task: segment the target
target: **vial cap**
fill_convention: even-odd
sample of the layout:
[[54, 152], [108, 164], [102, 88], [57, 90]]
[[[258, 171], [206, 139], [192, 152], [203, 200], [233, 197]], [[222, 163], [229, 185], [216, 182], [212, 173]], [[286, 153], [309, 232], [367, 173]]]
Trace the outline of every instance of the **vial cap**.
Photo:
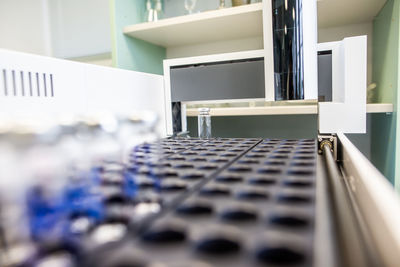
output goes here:
[[199, 108], [198, 110], [200, 114], [207, 115], [210, 113], [210, 108]]

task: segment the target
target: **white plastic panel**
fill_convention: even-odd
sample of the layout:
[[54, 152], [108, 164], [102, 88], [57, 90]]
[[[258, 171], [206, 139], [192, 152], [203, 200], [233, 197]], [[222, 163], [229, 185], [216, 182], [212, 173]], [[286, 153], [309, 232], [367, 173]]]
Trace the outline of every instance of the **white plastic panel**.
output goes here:
[[34, 55], [4, 50], [0, 50], [0, 113], [13, 114], [24, 113], [53, 114], [70, 113], [79, 114], [96, 111], [107, 111], [115, 113], [125, 113], [131, 111], [149, 111], [156, 112], [160, 119], [161, 134], [166, 134], [163, 80], [163, 76], [104, 67]]
[[265, 67], [264, 65], [265, 75], [265, 101], [274, 101], [275, 99], [274, 66], [273, 43], [272, 8], [272, 1], [263, 1], [263, 31], [264, 53], [264, 57], [265, 55], [264, 61]]
[[366, 133], [366, 92], [367, 70], [367, 37], [363, 36], [346, 38], [340, 42], [329, 43], [320, 45], [320, 49], [332, 47], [332, 58], [333, 66], [332, 70], [333, 94], [333, 102], [327, 102], [319, 103], [319, 133]]
[[90, 66], [85, 69], [86, 78], [87, 104], [87, 110], [92, 111], [110, 110], [116, 113], [125, 113], [131, 111], [144, 111], [149, 110], [157, 113], [159, 118], [160, 123], [159, 127], [165, 135], [166, 128], [165, 115], [163, 79], [162, 75], [157, 75], [105, 67], [86, 65]]
[[318, 31], [317, 24], [318, 26], [317, 17], [317, 0], [302, 0], [303, 8], [303, 42], [304, 64], [304, 96], [306, 100], [313, 99], [318, 99], [318, 60], [317, 53]]

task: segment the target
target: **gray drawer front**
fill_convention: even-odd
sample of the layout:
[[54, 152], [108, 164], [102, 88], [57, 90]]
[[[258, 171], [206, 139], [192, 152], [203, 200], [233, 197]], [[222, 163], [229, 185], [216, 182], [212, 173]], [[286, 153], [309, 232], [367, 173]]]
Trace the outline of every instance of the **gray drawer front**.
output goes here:
[[171, 68], [170, 72], [171, 86], [171, 102], [212, 100], [237, 99], [265, 98], [264, 60], [261, 58], [248, 61], [241, 61], [221, 63], [216, 63], [204, 65], [195, 65]]

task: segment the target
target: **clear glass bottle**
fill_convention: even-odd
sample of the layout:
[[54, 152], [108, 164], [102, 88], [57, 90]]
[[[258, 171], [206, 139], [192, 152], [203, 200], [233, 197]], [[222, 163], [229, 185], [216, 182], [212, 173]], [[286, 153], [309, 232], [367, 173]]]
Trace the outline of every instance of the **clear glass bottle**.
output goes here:
[[152, 20], [157, 21], [159, 21], [157, 20], [162, 19], [162, 5], [161, 0], [156, 0], [155, 4], [154, 13], [154, 19]]
[[201, 108], [199, 109], [198, 122], [198, 134], [199, 138], [206, 139], [212, 138], [211, 137], [211, 123], [210, 108]]
[[153, 10], [151, 0], [147, 0], [146, 5], [146, 10], [144, 20], [146, 22], [150, 22], [154, 21], [154, 8]]

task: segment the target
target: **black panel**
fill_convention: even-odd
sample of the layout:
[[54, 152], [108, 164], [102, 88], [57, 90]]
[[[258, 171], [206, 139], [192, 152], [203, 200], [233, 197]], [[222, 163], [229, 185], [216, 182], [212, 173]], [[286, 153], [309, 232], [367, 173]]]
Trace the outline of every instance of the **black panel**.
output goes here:
[[173, 102], [186, 101], [216, 100], [233, 99], [265, 98], [264, 58], [259, 58], [246, 61], [238, 61], [186, 66], [182, 66], [171, 68], [170, 74], [171, 78], [171, 97]]
[[302, 0], [273, 0], [273, 23], [274, 61], [275, 83], [275, 100], [293, 100], [304, 99], [304, 85], [303, 54], [302, 11]]

